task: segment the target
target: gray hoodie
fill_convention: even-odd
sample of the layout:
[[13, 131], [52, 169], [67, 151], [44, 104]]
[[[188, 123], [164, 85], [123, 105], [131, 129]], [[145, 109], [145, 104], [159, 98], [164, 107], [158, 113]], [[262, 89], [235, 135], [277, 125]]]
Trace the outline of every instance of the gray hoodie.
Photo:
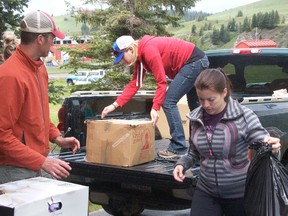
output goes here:
[[248, 147], [251, 143], [259, 140], [263, 140], [268, 133], [262, 126], [258, 118], [254, 112], [231, 98], [229, 98], [228, 106], [226, 112], [220, 121], [216, 126], [212, 136], [212, 147], [213, 155], [211, 155], [211, 150], [209, 146], [207, 137], [202, 118], [203, 109], [201, 106], [187, 115], [190, 120], [190, 136], [189, 140], [190, 146], [188, 153], [179, 159], [176, 164], [180, 164], [183, 165], [185, 170], [192, 166], [198, 161], [200, 161], [200, 178], [197, 184], [198, 188], [214, 197], [227, 198], [240, 198], [244, 197], [245, 186], [247, 170], [250, 163], [248, 159]]

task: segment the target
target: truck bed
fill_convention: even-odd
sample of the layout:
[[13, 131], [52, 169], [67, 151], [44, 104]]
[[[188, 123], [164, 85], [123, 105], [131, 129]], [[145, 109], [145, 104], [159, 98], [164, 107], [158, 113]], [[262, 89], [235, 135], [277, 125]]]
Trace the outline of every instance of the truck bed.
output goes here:
[[[83, 148], [73, 156], [70, 152], [64, 152], [59, 155], [55, 154], [50, 156], [56, 156], [70, 163], [72, 169], [68, 178], [67, 181], [86, 185], [90, 187], [90, 201], [94, 203], [103, 205], [103, 201], [98, 199], [101, 193], [105, 193], [109, 198], [113, 197], [117, 199], [117, 195], [122, 198], [126, 196], [130, 198], [134, 196], [136, 200], [145, 197], [143, 200], [147, 201], [145, 208], [154, 209], [183, 209], [190, 208], [193, 191], [196, 184], [199, 173], [199, 167], [195, 167], [191, 169], [191, 172], [188, 171], [184, 182], [180, 183], [174, 180], [172, 173], [174, 168], [175, 161], [172, 161], [161, 159], [156, 156], [156, 159], [147, 163], [142, 164], [130, 167], [124, 167], [86, 162], [85, 157], [86, 155], [85, 148]], [[155, 141], [156, 150], [164, 148], [167, 146], [169, 140], [164, 139]], [[167, 202], [171, 203], [171, 206], [167, 207]], [[157, 203], [157, 207], [153, 207], [153, 203]], [[183, 197], [178, 197], [178, 192], [181, 196], [186, 195]], [[163, 204], [162, 208], [159, 204], [159, 202]], [[157, 202], [152, 201], [157, 198]], [[170, 196], [166, 196], [168, 192]], [[186, 191], [184, 194], [182, 190]]]

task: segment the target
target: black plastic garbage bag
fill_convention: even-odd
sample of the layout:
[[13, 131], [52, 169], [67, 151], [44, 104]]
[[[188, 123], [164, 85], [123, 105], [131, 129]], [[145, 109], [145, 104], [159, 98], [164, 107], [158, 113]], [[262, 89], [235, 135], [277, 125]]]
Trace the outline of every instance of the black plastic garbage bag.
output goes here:
[[252, 144], [251, 148], [256, 149], [257, 153], [252, 160], [248, 170], [246, 184], [245, 195], [245, 199], [244, 204], [247, 216], [288, 216], [288, 173], [286, 169], [280, 162], [272, 153], [271, 145], [268, 145], [262, 142], [257, 142]]

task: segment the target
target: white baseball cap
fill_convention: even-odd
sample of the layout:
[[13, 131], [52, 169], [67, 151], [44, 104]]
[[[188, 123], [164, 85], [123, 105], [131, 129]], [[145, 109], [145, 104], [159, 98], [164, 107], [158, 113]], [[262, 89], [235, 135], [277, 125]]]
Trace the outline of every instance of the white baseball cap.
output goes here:
[[129, 47], [134, 41], [134, 40], [131, 36], [125, 35], [116, 39], [116, 40], [113, 45], [113, 50], [115, 57], [114, 64], [118, 64], [121, 60], [123, 58], [125, 49]]
[[25, 32], [38, 33], [47, 33], [51, 32], [52, 34], [60, 39], [64, 39], [65, 38], [65, 34], [58, 30], [55, 25], [54, 21], [51, 16], [44, 12], [40, 10], [36, 10], [38, 11], [34, 11], [27, 14], [20, 23], [20, 30]]

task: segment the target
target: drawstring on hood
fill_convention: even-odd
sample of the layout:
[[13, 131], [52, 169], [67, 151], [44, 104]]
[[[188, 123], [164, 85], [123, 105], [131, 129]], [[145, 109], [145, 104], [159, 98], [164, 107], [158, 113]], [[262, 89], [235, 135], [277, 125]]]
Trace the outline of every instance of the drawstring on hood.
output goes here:
[[[137, 75], [136, 86], [140, 88], [142, 87], [143, 77], [143, 65], [141, 61], [140, 63], [140, 71], [137, 71]], [[139, 74], [140, 72], [140, 76], [139, 78]]]

